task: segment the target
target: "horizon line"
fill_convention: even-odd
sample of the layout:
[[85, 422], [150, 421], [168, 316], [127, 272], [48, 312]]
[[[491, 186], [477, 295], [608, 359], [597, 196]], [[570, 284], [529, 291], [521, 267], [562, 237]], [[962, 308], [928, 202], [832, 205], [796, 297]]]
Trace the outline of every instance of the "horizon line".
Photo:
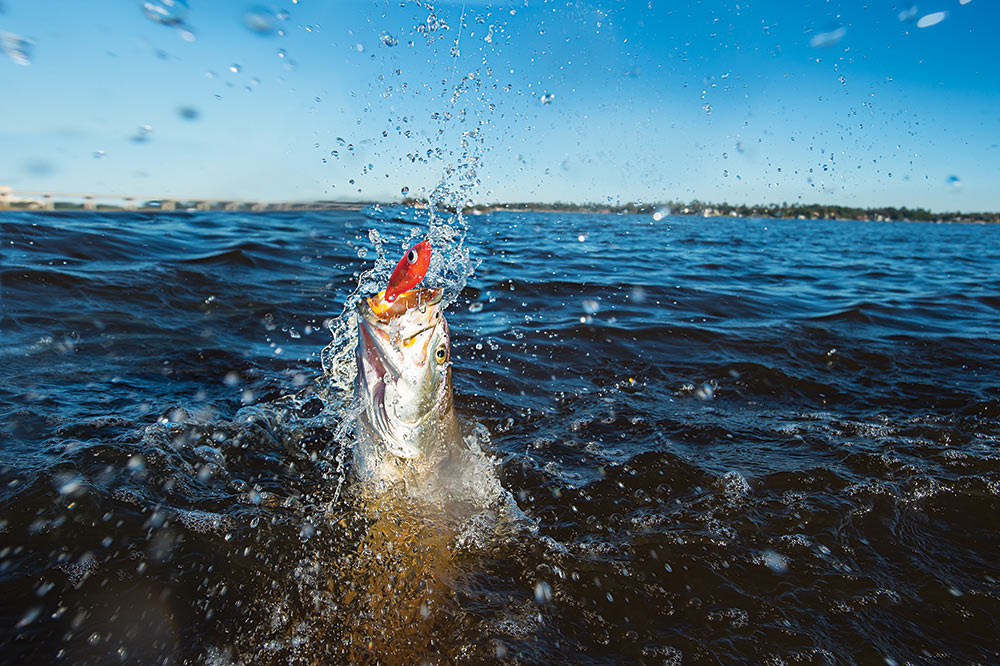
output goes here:
[[[202, 210], [211, 210], [220, 205], [231, 210], [246, 208], [257, 209], [327, 207], [362, 207], [375, 205], [408, 206], [423, 208], [432, 207], [428, 201], [407, 197], [389, 200], [336, 198], [318, 199], [265, 200], [215, 196], [211, 197], [168, 196], [92, 193], [49, 192], [34, 190], [15, 190], [8, 186], [0, 186], [0, 210], [35, 210], [32, 203], [44, 210], [53, 210], [58, 203], [61, 210], [71, 210], [78, 207], [91, 210], [135, 210], [137, 202], [145, 210], [175, 210], [174, 206], [161, 208], [161, 204], [187, 204]], [[747, 213], [776, 212], [830, 212], [834, 209], [853, 216], [865, 214], [912, 213], [923, 217], [988, 217], [1000, 222], [1000, 212], [983, 210], [975, 211], [954, 210], [937, 212], [921, 207], [912, 208], [887, 204], [864, 206], [854, 206], [832, 203], [736, 203], [703, 201], [697, 198], [688, 201], [664, 200], [654, 202], [630, 201], [610, 204], [588, 201], [501, 201], [468, 203], [462, 210], [491, 209], [527, 209], [556, 211], [574, 209], [592, 212], [648, 212], [665, 216], [675, 214], [685, 215], [700, 214], [709, 209], [720, 214], [742, 209]], [[116, 199], [125, 202], [126, 206], [110, 206], [103, 202]]]

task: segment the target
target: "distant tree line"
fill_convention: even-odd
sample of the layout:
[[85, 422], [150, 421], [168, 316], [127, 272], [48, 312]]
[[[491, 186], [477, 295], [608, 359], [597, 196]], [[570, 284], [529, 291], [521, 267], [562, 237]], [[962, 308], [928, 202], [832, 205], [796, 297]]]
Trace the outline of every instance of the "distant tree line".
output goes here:
[[[923, 208], [892, 207], [888, 206], [867, 208], [821, 204], [799, 204], [777, 203], [753, 205], [703, 202], [696, 200], [689, 202], [672, 201], [656, 203], [634, 202], [609, 204], [591, 203], [538, 203], [524, 202], [497, 204], [480, 204], [467, 208], [466, 211], [522, 210], [537, 211], [622, 213], [688, 215], [714, 217], [740, 217], [899, 221], [932, 221], [953, 222], [1000, 223], [1000, 212], [954, 212], [934, 213]], [[417, 199], [409, 198], [403, 200], [403, 205], [423, 205]]]

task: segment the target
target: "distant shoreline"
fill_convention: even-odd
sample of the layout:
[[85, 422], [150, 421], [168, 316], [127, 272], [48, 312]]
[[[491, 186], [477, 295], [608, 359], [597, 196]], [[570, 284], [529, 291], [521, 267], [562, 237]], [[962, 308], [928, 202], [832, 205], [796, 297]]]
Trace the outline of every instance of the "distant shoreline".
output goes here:
[[[601, 214], [647, 214], [658, 220], [668, 216], [724, 217], [823, 220], [891, 221], [910, 222], [951, 222], [989, 224], [1000, 223], [1000, 212], [952, 212], [936, 213], [920, 208], [872, 207], [868, 208], [815, 204], [784, 204], [748, 205], [718, 204], [695, 201], [687, 203], [677, 202], [655, 203], [629, 203], [614, 205], [556, 203], [552, 204], [520, 203], [477, 205], [467, 208], [465, 212], [480, 213], [504, 210], [513, 211], [554, 212], [583, 212]], [[404, 205], [416, 205], [417, 202], [404, 201]]]
[[[524, 211], [548, 213], [647, 214], [658, 220], [670, 216], [761, 218], [771, 219], [885, 221], [914, 222], [949, 222], [979, 224], [1000, 224], [1000, 212], [952, 212], [936, 213], [920, 208], [873, 207], [868, 208], [815, 204], [783, 204], [747, 205], [717, 204], [694, 201], [693, 202], [629, 203], [615, 205], [529, 202], [478, 204], [464, 208], [463, 212], [476, 215], [499, 211]], [[345, 210], [358, 211], [376, 205], [427, 208], [426, 202], [408, 198], [400, 202], [361, 202], [339, 201], [289, 202], [230, 202], [206, 200], [172, 200], [168, 206], [161, 200], [138, 202], [132, 207], [96, 202], [90, 204], [57, 200], [45, 206], [36, 200], [4, 201], [0, 211], [67, 212], [75, 211], [166, 213], [215, 211], [258, 212]]]

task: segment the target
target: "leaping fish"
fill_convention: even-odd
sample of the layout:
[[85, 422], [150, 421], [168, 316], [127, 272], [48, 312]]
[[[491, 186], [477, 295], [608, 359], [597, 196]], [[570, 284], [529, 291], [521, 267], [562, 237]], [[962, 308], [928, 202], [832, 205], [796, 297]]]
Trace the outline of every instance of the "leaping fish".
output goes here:
[[449, 330], [441, 308], [442, 289], [417, 288], [426, 273], [430, 259], [430, 243], [425, 240], [409, 250], [396, 267], [385, 291], [360, 302], [357, 308], [358, 327], [356, 396], [361, 404], [353, 457], [355, 473], [363, 480], [387, 486], [400, 482], [419, 482], [449, 457], [461, 441], [458, 421], [453, 407]]

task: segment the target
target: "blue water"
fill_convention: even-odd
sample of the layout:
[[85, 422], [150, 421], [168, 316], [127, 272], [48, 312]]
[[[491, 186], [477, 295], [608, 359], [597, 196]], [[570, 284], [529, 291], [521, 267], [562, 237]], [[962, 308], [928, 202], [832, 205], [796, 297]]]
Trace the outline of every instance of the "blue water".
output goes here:
[[[465, 243], [477, 268], [449, 309], [455, 400], [462, 421], [484, 425], [498, 477], [526, 518], [504, 533], [473, 521], [438, 539], [385, 537], [336, 485], [349, 477], [336, 409], [322, 388], [320, 357], [332, 323], [374, 259], [368, 230], [379, 229], [393, 261], [426, 213], [388, 208], [323, 213], [1, 213], [0, 434], [0, 654], [10, 663], [308, 663], [445, 661], [539, 663], [988, 663], [1000, 660], [1000, 518], [1000, 227], [975, 225], [738, 219], [504, 212], [469, 217]], [[406, 575], [434, 581], [434, 600], [403, 604]], [[438, 531], [433, 522], [399, 519], [398, 529]]]

